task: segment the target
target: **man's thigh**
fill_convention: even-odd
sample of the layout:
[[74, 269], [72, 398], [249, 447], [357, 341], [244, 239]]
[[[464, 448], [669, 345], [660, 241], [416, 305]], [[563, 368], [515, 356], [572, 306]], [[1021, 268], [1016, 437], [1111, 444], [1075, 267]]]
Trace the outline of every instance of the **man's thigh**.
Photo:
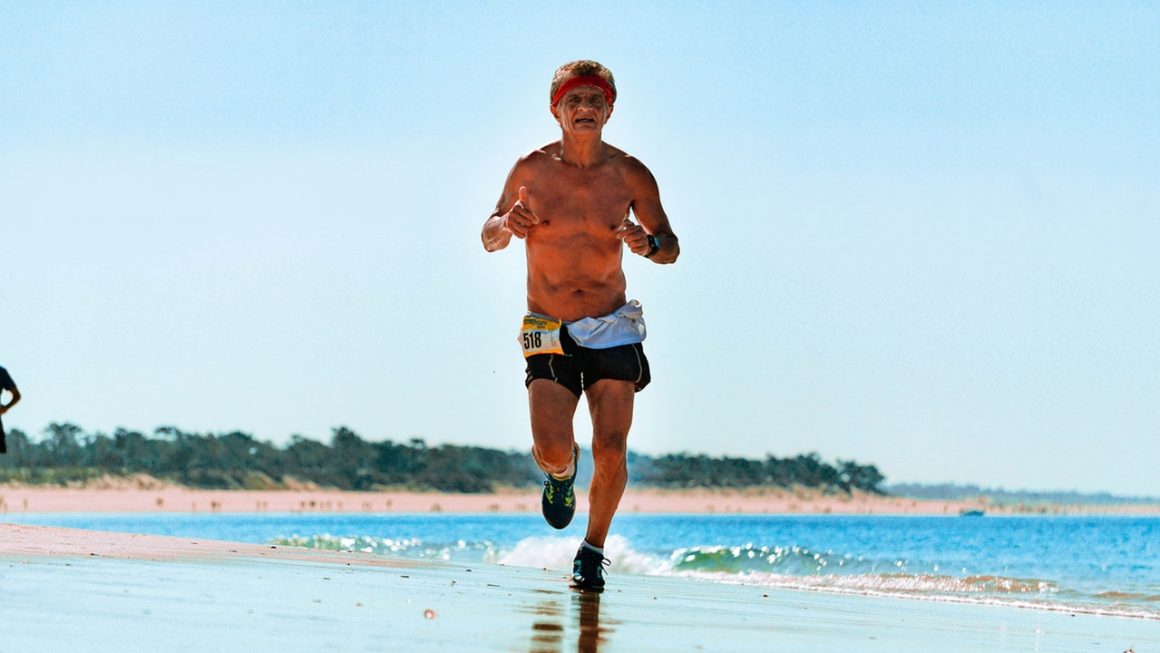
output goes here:
[[573, 420], [579, 399], [570, 389], [558, 383], [545, 379], [534, 379], [528, 384], [529, 404], [533, 434], [537, 437], [567, 437], [569, 448], [571, 445]]
[[586, 388], [585, 392], [593, 425], [594, 447], [600, 444], [624, 444], [632, 421], [636, 389], [633, 381], [603, 379]]

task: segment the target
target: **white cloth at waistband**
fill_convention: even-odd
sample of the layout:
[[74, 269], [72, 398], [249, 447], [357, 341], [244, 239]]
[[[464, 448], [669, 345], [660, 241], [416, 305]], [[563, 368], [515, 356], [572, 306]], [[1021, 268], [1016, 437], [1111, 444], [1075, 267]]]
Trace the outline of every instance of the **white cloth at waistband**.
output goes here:
[[646, 327], [643, 318], [643, 310], [639, 301], [631, 300], [614, 312], [606, 316], [585, 318], [572, 322], [566, 322], [567, 332], [578, 345], [592, 349], [602, 349], [643, 342], [646, 336]]

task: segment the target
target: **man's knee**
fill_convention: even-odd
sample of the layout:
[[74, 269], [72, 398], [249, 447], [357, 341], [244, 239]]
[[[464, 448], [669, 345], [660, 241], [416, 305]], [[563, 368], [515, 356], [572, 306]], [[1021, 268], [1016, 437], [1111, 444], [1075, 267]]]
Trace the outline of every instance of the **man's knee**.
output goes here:
[[567, 468], [572, 461], [573, 451], [571, 442], [554, 441], [550, 442], [538, 443], [533, 446], [533, 456], [542, 468], [546, 471], [557, 472]]
[[610, 466], [622, 466], [626, 464], [627, 444], [627, 432], [610, 432], [608, 433], [595, 435], [593, 439], [592, 450], [594, 461], [597, 467]]

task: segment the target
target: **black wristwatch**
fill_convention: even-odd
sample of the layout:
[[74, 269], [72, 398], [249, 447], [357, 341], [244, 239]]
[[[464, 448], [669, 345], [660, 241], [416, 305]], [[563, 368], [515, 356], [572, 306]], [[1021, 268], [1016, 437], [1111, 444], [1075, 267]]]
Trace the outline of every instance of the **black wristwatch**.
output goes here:
[[647, 234], [647, 239], [650, 249], [645, 255], [646, 258], [650, 258], [656, 254], [660, 249], [660, 243], [658, 238], [651, 234]]

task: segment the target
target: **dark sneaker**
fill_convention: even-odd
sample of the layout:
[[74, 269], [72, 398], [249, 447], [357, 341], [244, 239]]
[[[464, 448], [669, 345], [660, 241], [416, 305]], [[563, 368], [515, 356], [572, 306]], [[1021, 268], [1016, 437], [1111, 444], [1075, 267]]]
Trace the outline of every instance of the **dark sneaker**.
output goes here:
[[542, 513], [549, 525], [557, 529], [563, 529], [570, 523], [574, 515], [576, 502], [573, 486], [578, 466], [579, 452], [579, 446], [574, 443], [573, 452], [574, 471], [572, 476], [565, 480], [558, 480], [547, 474], [542, 495]]
[[576, 588], [595, 591], [603, 591], [605, 583], [603, 576], [604, 572], [604, 566], [611, 562], [598, 553], [582, 545], [578, 551], [574, 560], [571, 585]]

